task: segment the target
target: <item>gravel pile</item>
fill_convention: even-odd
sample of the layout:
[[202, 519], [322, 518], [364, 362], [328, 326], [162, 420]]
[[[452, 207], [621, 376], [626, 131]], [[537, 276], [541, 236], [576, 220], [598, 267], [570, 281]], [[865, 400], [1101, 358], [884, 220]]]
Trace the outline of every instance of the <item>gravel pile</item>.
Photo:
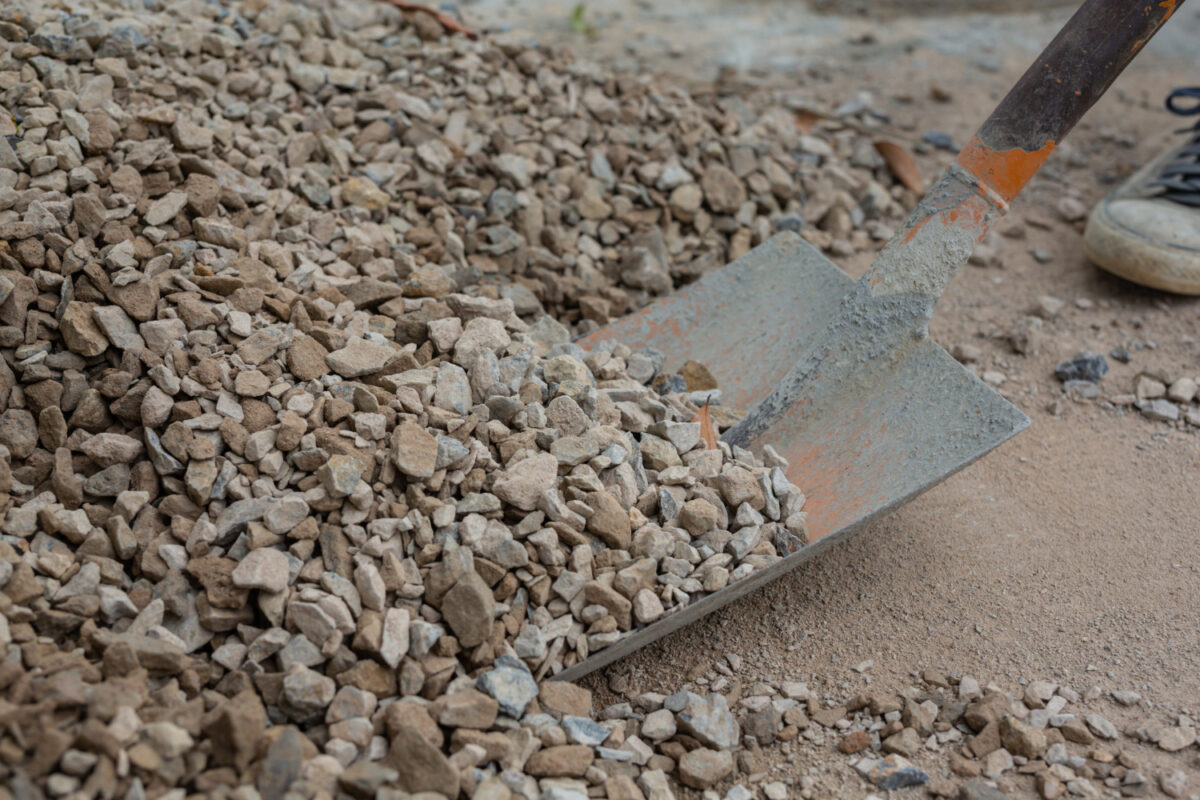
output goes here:
[[[445, 38], [425, 14], [411, 25], [387, 5], [354, 1], [337, 5], [183, 3], [69, 16], [34, 5], [4, 12], [8, 49], [0, 167], [11, 172], [0, 185], [0, 208], [17, 212], [3, 223], [11, 258], [27, 268], [72, 273], [76, 259], [152, 275], [197, 263], [221, 274], [229, 251], [264, 262], [287, 290], [308, 294], [368, 277], [400, 286], [406, 297], [440, 296], [470, 286], [512, 299], [521, 316], [545, 310], [575, 329], [588, 329], [743, 253], [779, 229], [802, 229], [806, 239], [843, 254], [883, 241], [911, 194], [892, 183], [869, 138], [848, 130], [831, 136], [799, 133], [783, 98], [718, 101], [634, 75], [614, 75], [562, 53]], [[418, 339], [424, 320], [417, 314], [403, 320], [404, 337]], [[373, 310], [391, 297], [377, 293], [354, 301]]]
[[[428, 15], [407, 18], [381, 4], [149, 3], [1, 7], [0, 20], [0, 534], [0, 781], [20, 797], [156, 797], [171, 792], [270, 798], [323, 795], [504, 798], [671, 797], [669, 774], [690, 786], [708, 785], [728, 773], [742, 733], [720, 694], [676, 694], [651, 707], [610, 709], [595, 720], [586, 690], [543, 680], [642, 627], [769, 565], [805, 543], [803, 496], [776, 455], [704, 446], [696, 411], [720, 393], [702, 364], [665, 375], [662, 355], [615, 346], [584, 354], [570, 338], [739, 253], [780, 227], [803, 228], [802, 212], [823, 225], [805, 234], [831, 248], [869, 247], [899, 206], [866, 166], [837, 166], [834, 142], [796, 132], [784, 108], [746, 124], [716, 105], [534, 50], [447, 39]], [[719, 426], [737, 413], [713, 406]]]

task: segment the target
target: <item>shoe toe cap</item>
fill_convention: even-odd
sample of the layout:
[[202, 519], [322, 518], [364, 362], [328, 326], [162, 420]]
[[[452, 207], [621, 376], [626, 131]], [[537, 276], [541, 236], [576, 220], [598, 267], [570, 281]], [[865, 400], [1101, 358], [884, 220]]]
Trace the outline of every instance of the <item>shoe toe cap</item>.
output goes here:
[[1085, 250], [1090, 258], [1106, 270], [1143, 285], [1188, 294], [1200, 294], [1200, 210], [1158, 198], [1110, 197], [1097, 206], [1089, 218], [1084, 240]]
[[1200, 259], [1200, 209], [1186, 206], [1162, 199], [1152, 198], [1107, 199], [1097, 210], [1108, 218], [1107, 222], [1129, 236], [1142, 239], [1151, 246], [1190, 252]]

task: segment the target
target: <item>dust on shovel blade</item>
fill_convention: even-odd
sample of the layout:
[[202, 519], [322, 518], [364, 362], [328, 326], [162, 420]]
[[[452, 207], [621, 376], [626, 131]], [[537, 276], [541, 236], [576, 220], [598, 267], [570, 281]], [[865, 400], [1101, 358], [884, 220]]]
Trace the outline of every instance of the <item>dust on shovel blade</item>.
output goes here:
[[[674, 615], [638, 631], [561, 674], [570, 679], [611, 662], [707, 614], [779, 576], [976, 460], [1029, 425], [1029, 419], [928, 338], [907, 345], [900, 355], [867, 363], [830, 360], [816, 386], [808, 387], [801, 413], [757, 440], [787, 462], [786, 478], [804, 491], [808, 543], [737, 584], [693, 602]], [[654, 305], [588, 336], [582, 343], [592, 348], [609, 339], [666, 353], [667, 372], [690, 360], [707, 365], [721, 388], [721, 404], [750, 410], [772, 391], [826, 329], [855, 282], [797, 235], [787, 233], [778, 235], [741, 258]]]

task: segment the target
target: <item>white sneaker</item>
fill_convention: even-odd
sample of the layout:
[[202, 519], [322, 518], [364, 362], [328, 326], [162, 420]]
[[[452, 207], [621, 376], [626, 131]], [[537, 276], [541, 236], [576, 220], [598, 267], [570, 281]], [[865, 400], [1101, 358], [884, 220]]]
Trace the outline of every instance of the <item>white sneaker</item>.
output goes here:
[[[1183, 294], [1200, 295], [1200, 126], [1199, 122], [1182, 142], [1163, 153], [1125, 181], [1095, 208], [1089, 217], [1084, 237], [1084, 249], [1090, 259], [1105, 270], [1138, 284]], [[1200, 114], [1200, 87], [1174, 90], [1167, 100], [1167, 108], [1180, 115]], [[1180, 100], [1193, 100], [1193, 104], [1183, 108]]]

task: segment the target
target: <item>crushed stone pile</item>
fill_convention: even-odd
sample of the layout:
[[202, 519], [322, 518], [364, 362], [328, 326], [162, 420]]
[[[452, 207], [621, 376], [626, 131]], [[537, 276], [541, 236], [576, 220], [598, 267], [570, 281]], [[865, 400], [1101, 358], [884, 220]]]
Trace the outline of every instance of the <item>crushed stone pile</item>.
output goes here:
[[427, 319], [384, 304], [396, 297], [436, 297], [472, 287], [511, 299], [521, 316], [547, 311], [574, 330], [587, 330], [738, 256], [780, 229], [794, 230], [832, 252], [848, 253], [883, 242], [912, 196], [890, 177], [870, 138], [853, 131], [799, 133], [786, 97], [718, 100], [633, 75], [614, 75], [562, 53], [445, 38], [426, 14], [408, 21], [386, 5], [355, 0], [338, 6], [252, 3], [224, 6], [197, 2], [63, 12], [16, 6], [6, 11], [5, 109], [0, 122], [0, 205], [10, 267], [74, 275], [77, 261], [101, 263], [126, 296], [124, 311], [140, 324], [153, 302], [133, 273], [152, 277], [170, 269], [230, 271], [229, 252], [264, 263], [282, 289], [267, 293], [268, 313], [278, 316], [293, 304], [286, 289], [317, 301], [318, 292], [358, 285], [355, 306], [396, 315], [401, 340], [420, 343]]
[[[742, 732], [719, 693], [668, 697], [652, 723], [618, 709], [593, 718], [586, 690], [545, 680], [627, 635], [767, 566], [806, 543], [803, 491], [786, 480], [782, 458], [703, 443], [696, 411], [720, 392], [701, 364], [666, 374], [662, 354], [612, 345], [587, 354], [569, 340], [789, 227], [830, 248], [870, 247], [909, 198], [885, 188], [881, 165], [840, 162], [850, 142], [798, 134], [782, 106], [744, 120], [714, 103], [532, 49], [446, 38], [428, 15], [405, 16], [382, 4], [150, 3], [2, 6], [0, 15], [0, 537], [0, 781], [18, 797], [264, 796], [672, 797], [673, 781], [706, 786], [726, 774]], [[737, 412], [712, 406], [718, 425], [731, 424]]]
[[[573, 60], [568, 54], [447, 36], [433, 18], [374, 3], [81, 2], [0, 4], [0, 656], [0, 795], [21, 798], [409, 798], [665, 800], [686, 792], [726, 798], [816, 796], [810, 776], [765, 776], [761, 748], [826, 743], [825, 724], [862, 744], [854, 765], [870, 780], [921, 782], [924, 752], [962, 744], [1003, 777], [983, 712], [994, 709], [1001, 741], [1018, 769], [1138, 789], [1134, 768], [1058, 750], [1053, 730], [1073, 730], [1059, 705], [1045, 721], [1046, 754], [989, 699], [970, 696], [968, 679], [838, 708], [800, 683], [743, 682], [733, 656], [711, 676], [670, 694], [643, 694], [595, 712], [588, 689], [547, 679], [628, 635], [769, 565], [806, 542], [803, 487], [789, 485], [779, 456], [706, 445], [695, 415], [705, 402], [720, 427], [737, 420], [702, 364], [665, 372], [663, 354], [613, 345], [586, 354], [570, 340], [736, 256], [783, 229], [838, 255], [877, 247], [913, 197], [893, 183], [867, 136], [824, 128], [801, 132], [785, 97], [719, 99]], [[1184, 720], [1156, 740], [1191, 748]]]

